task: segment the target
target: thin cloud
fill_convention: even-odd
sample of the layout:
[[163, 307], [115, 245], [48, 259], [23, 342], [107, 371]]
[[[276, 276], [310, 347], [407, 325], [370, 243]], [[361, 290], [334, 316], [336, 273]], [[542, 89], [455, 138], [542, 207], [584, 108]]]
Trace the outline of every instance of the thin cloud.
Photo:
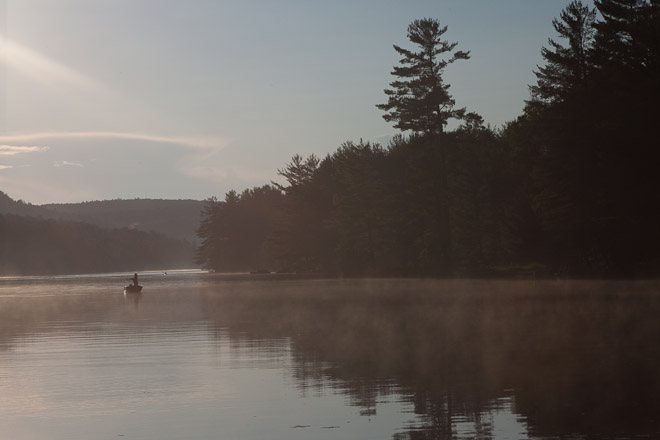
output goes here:
[[0, 165], [0, 170], [13, 168], [12, 166]]
[[11, 156], [28, 153], [39, 152], [47, 151], [50, 148], [43, 146], [26, 146], [4, 145], [0, 145], [0, 156]]
[[272, 176], [266, 173], [256, 170], [234, 165], [228, 165], [224, 166], [209, 166], [191, 167], [183, 168], [180, 172], [190, 177], [219, 182], [234, 179], [249, 182], [253, 181], [260, 182], [267, 182]]
[[66, 166], [79, 167], [84, 167], [84, 165], [80, 163], [71, 162], [67, 161], [62, 161], [55, 164], [53, 165], [56, 167]]
[[230, 142], [230, 140], [216, 137], [193, 137], [165, 136], [141, 133], [125, 132], [86, 131], [84, 132], [47, 132], [0, 136], [0, 142], [11, 143], [15, 143], [63, 139], [106, 139], [133, 140], [150, 142], [171, 144], [200, 149], [217, 149], [226, 147]]

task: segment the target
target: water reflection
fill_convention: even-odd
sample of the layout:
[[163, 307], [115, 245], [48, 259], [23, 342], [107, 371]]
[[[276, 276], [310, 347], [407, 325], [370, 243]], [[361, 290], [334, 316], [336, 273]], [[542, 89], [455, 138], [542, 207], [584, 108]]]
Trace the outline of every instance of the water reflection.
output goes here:
[[[660, 337], [658, 284], [654, 282], [515, 282], [387, 280], [301, 280], [274, 276], [264, 278], [208, 276], [149, 280], [143, 294], [126, 296], [111, 280], [45, 281], [0, 285], [0, 392], [19, 391], [16, 382], [34, 383], [30, 371], [54, 397], [49, 401], [41, 394], [14, 394], [11, 401], [0, 397], [0, 414], [28, 412], [38, 399], [49, 414], [115, 417], [123, 424], [137, 410], [147, 419], [132, 422], [136, 426], [173, 423], [195, 432], [179, 432], [182, 438], [204, 438], [232, 430], [236, 438], [377, 438], [413, 439], [514, 438], [617, 438], [654, 437], [660, 433]], [[293, 396], [275, 384], [283, 378], [298, 392]], [[165, 431], [158, 437], [150, 432], [136, 438], [173, 438]], [[242, 416], [251, 423], [234, 426]], [[62, 383], [77, 392], [64, 393]]]
[[140, 300], [142, 299], [142, 293], [140, 292], [130, 292], [124, 291], [124, 295], [125, 303], [134, 305], [135, 310], [138, 310]]
[[376, 414], [381, 397], [395, 395], [409, 405], [417, 420], [407, 431], [396, 434], [396, 439], [456, 438], [467, 423], [483, 438], [495, 436], [492, 419], [498, 412], [492, 404], [502, 398], [504, 390], [512, 390], [510, 402], [515, 402], [515, 413], [525, 421], [520, 429], [530, 430], [524, 435], [555, 438], [572, 432], [591, 438], [659, 434], [660, 352], [657, 317], [660, 310], [656, 283], [547, 282], [541, 283], [375, 281], [338, 281], [269, 285], [265, 295], [251, 285], [238, 285], [221, 295], [209, 294], [203, 298], [205, 317], [231, 333], [233, 339], [291, 337], [295, 365], [292, 373], [301, 389], [339, 388], [367, 416]]

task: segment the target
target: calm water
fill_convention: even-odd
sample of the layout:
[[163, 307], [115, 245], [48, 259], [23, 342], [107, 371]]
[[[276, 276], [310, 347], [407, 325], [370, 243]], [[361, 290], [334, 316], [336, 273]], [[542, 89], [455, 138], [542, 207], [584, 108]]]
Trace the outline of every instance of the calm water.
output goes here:
[[0, 279], [0, 439], [396, 439], [655, 438], [660, 436], [660, 285], [656, 282], [587, 282], [367, 280], [318, 280], [268, 276], [236, 276], [178, 273], [145, 275], [140, 279], [145, 288], [141, 296], [123, 294], [126, 275], [29, 279]]

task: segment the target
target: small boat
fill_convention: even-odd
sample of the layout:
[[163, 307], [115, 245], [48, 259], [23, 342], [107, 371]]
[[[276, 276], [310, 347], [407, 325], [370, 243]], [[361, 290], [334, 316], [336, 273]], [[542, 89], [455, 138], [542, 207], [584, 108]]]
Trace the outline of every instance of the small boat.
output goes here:
[[124, 289], [124, 293], [140, 293], [143, 287], [144, 286], [138, 285], [134, 285], [133, 284], [126, 286]]

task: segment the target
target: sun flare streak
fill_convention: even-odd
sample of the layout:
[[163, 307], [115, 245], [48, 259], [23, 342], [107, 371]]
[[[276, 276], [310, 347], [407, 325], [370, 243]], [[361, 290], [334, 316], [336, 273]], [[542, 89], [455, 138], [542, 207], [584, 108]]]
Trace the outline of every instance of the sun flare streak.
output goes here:
[[74, 87], [100, 94], [111, 94], [111, 92], [98, 82], [78, 71], [32, 49], [14, 41], [0, 36], [0, 62], [41, 84], [54, 89], [66, 86]]

